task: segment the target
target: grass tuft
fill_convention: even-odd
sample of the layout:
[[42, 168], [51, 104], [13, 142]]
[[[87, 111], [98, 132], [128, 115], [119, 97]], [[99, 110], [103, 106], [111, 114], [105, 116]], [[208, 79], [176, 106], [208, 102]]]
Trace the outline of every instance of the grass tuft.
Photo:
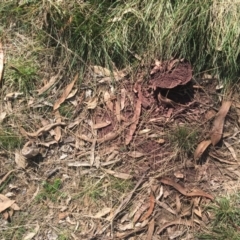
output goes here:
[[36, 200], [37, 202], [43, 200], [49, 199], [53, 202], [56, 202], [58, 198], [59, 197], [61, 196], [61, 192], [59, 191], [61, 187], [61, 180], [59, 179], [55, 179], [53, 183], [46, 182], [46, 181], [42, 183], [43, 188], [41, 192], [36, 196]]
[[0, 147], [4, 150], [10, 151], [15, 149], [17, 148], [21, 148], [23, 145], [23, 138], [15, 133], [14, 133], [12, 129], [8, 128], [7, 128], [0, 130]]
[[197, 140], [198, 134], [197, 130], [194, 129], [186, 126], [179, 126], [170, 132], [169, 138], [172, 145], [173, 144], [178, 151], [179, 152], [184, 156], [184, 155], [191, 156], [195, 149], [197, 144]]
[[240, 239], [239, 228], [240, 230], [240, 195], [239, 193], [228, 197], [222, 197], [218, 199], [215, 205], [211, 205], [206, 209], [211, 212], [214, 216], [214, 218], [212, 222], [209, 231], [204, 234], [202, 234], [198, 237], [201, 239], [216, 239], [220, 240], [231, 239], [236, 240]]

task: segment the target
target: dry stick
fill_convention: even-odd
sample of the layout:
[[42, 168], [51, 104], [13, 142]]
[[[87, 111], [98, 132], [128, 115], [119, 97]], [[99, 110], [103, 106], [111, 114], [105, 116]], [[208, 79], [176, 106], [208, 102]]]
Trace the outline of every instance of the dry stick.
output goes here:
[[130, 200], [131, 200], [132, 196], [137, 189], [141, 184], [142, 183], [145, 176], [146, 176], [146, 172], [140, 179], [137, 183], [134, 188], [130, 193], [119, 206], [116, 210], [112, 218], [110, 223], [105, 227], [104, 226], [104, 230], [99, 234], [103, 234], [103, 233], [111, 224], [111, 234], [113, 237], [113, 224], [114, 220], [117, 216], [126, 206]]

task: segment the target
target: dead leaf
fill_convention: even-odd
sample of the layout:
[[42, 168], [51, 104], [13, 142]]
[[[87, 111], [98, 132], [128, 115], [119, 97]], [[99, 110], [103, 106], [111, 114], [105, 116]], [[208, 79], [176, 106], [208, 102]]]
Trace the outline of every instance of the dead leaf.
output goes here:
[[160, 144], [164, 144], [165, 142], [165, 140], [160, 138], [160, 139], [155, 140], [156, 142]]
[[132, 221], [134, 222], [132, 223], [135, 223], [139, 220], [143, 213], [147, 211], [148, 208], [149, 210], [149, 203], [144, 203], [146, 204], [141, 204], [137, 210]]
[[34, 238], [38, 232], [40, 228], [41, 227], [37, 224], [33, 231], [32, 231], [26, 235], [23, 239], [24, 240], [30, 240]]
[[119, 109], [123, 110], [125, 106], [126, 93], [126, 89], [124, 88], [122, 89], [121, 90], [121, 95], [120, 104], [121, 108]]
[[152, 219], [149, 224], [148, 229], [146, 240], [152, 240], [153, 235], [154, 231], [155, 221], [156, 220]]
[[110, 94], [107, 92], [109, 91], [105, 91], [103, 96], [104, 100], [104, 102], [105, 102], [108, 109], [113, 112], [113, 103], [112, 103]]
[[61, 95], [60, 99], [57, 100], [54, 105], [53, 110], [57, 110], [60, 106], [66, 99], [71, 91], [74, 85], [78, 78], [78, 74], [76, 74], [73, 81], [69, 84], [67, 86], [63, 92], [62, 97]]
[[145, 155], [146, 154], [137, 151], [134, 151], [126, 153], [129, 154], [127, 155], [133, 158], [139, 158]]
[[180, 199], [178, 194], [176, 194], [176, 208], [178, 215], [181, 211], [181, 204]]
[[10, 200], [0, 201], [0, 212], [2, 212], [6, 210], [7, 209], [12, 206], [12, 205], [15, 201], [16, 200], [12, 200], [8, 199]]
[[141, 217], [139, 221], [141, 222], [145, 220], [150, 217], [150, 216], [152, 213], [154, 209], [155, 203], [155, 198], [153, 193], [151, 190], [149, 201], [149, 208], [147, 212]]
[[227, 114], [231, 106], [232, 102], [230, 101], [226, 101], [222, 103], [222, 105], [219, 110], [213, 123], [213, 127], [211, 133], [211, 141], [213, 146], [214, 146], [221, 140], [223, 132], [224, 121]]
[[69, 214], [68, 212], [60, 212], [58, 215], [59, 220], [63, 220], [70, 215]]
[[99, 129], [109, 126], [111, 123], [111, 121], [107, 121], [103, 122], [97, 123], [93, 125], [93, 129]]
[[67, 97], [66, 99], [69, 99], [75, 96], [78, 91], [78, 89], [74, 89], [76, 90], [71, 91]]
[[11, 101], [18, 98], [19, 97], [25, 95], [21, 92], [11, 92], [13, 93], [9, 93], [5, 96], [4, 100], [7, 101]]
[[49, 125], [44, 126], [35, 132], [33, 133], [26, 132], [27, 135], [31, 137], [35, 137], [40, 136], [43, 132], [47, 132], [53, 128], [57, 126], [65, 126], [66, 124], [62, 122], [58, 122], [60, 123], [47, 124]]
[[175, 173], [174, 171], [174, 176], [179, 179], [183, 179], [184, 178], [184, 174], [180, 171], [176, 171]]
[[40, 95], [42, 94], [49, 89], [54, 84], [59, 77], [60, 79], [60, 72], [57, 72], [59, 73], [51, 77], [48, 83], [41, 88], [42, 89], [37, 90], [39, 96]]
[[115, 108], [117, 121], [120, 123], [121, 121], [121, 114], [120, 103], [118, 99], [115, 103]]
[[80, 119], [76, 119], [74, 122], [70, 123], [69, 122], [68, 128], [70, 129], [78, 125], [80, 124], [78, 123], [80, 123], [84, 120]]
[[128, 145], [131, 141], [134, 133], [137, 127], [137, 123], [138, 124], [141, 111], [141, 101], [142, 100], [138, 99], [135, 107], [135, 111], [132, 122], [133, 122], [130, 126], [128, 134], [126, 136], [125, 140], [125, 144]]
[[16, 211], [19, 211], [20, 209], [20, 207], [15, 203], [14, 202], [11, 206], [12, 209]]
[[[1, 112], [0, 115], [0, 123], [2, 123], [5, 118], [6, 118], [7, 114], [6, 112]], [[0, 82], [0, 84], [1, 84], [1, 83]]]
[[98, 219], [103, 217], [109, 213], [111, 212], [112, 208], [104, 207], [106, 208], [104, 208], [101, 210], [95, 215], [92, 217]]
[[204, 192], [205, 191], [199, 190], [195, 190], [191, 192], [188, 192], [186, 188], [182, 187], [182, 186], [171, 179], [169, 178], [162, 178], [160, 181], [160, 182], [173, 187], [174, 188], [182, 194], [189, 197], [193, 197], [200, 196], [208, 198], [212, 200], [215, 198], [209, 194]]
[[151, 132], [151, 129], [147, 128], [145, 129], [143, 129], [138, 132], [139, 135], [141, 135]]
[[130, 175], [125, 173], [116, 172], [112, 170], [108, 169], [101, 168], [102, 170], [111, 175], [117, 178], [118, 178], [126, 180], [131, 179], [133, 176]]
[[4, 220], [8, 220], [10, 217], [10, 215], [8, 211], [4, 211], [2, 214]]
[[90, 165], [93, 166], [95, 158], [95, 151], [96, 143], [96, 139], [94, 139], [92, 143], [90, 155]]
[[95, 75], [95, 77], [100, 77], [98, 78], [105, 77], [110, 77], [111, 75], [111, 71], [109, 69], [99, 66], [93, 66], [93, 71]]
[[86, 102], [87, 106], [87, 109], [95, 109], [97, 107], [98, 101], [98, 97], [96, 96], [94, 97], [91, 98], [91, 100], [90, 98], [88, 102]]
[[4, 71], [4, 57], [3, 46], [1, 42], [0, 43], [0, 86], [2, 86], [3, 75]]
[[21, 168], [25, 169], [26, 168], [28, 164], [25, 157], [19, 152], [16, 150], [15, 153], [15, 161], [18, 167]]
[[198, 145], [194, 153], [194, 159], [195, 161], [199, 159], [204, 152], [211, 143], [211, 140], [205, 140], [200, 143]]
[[[55, 138], [56, 142], [59, 142], [61, 138], [61, 130], [60, 126], [56, 126], [56, 128], [54, 130], [55, 135], [54, 133], [54, 140]], [[58, 110], [57, 112], [56, 110], [55, 115], [56, 121], [57, 123], [61, 123], [61, 116]]]

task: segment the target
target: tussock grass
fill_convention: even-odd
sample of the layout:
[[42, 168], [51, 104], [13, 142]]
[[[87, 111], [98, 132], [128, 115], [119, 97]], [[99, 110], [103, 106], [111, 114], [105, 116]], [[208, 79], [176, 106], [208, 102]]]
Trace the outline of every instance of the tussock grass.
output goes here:
[[234, 194], [228, 197], [225, 196], [218, 199], [215, 205], [212, 205], [208, 207], [208, 211], [212, 213], [214, 217], [209, 230], [206, 233], [199, 236], [199, 239], [217, 239], [221, 240], [230, 239], [238, 240], [240, 237], [239, 231], [240, 223], [240, 197], [239, 193]]
[[120, 68], [129, 65], [139, 64], [139, 60], [135, 56], [140, 56], [145, 63], [149, 63], [155, 58], [185, 57], [193, 63], [196, 73], [210, 68], [213, 74], [218, 74], [222, 80], [235, 80], [239, 72], [239, 32], [238, 24], [240, 16], [240, 5], [237, 1], [213, 0], [192, 1], [188, 0], [178, 1], [155, 0], [107, 1], [92, 0], [87, 2], [71, 1], [22, 1], [21, 6], [15, 1], [4, 1], [0, 3], [1, 25], [0, 34], [3, 39], [8, 35], [7, 29], [31, 35], [36, 39], [43, 42], [48, 50], [52, 50], [53, 57], [51, 61], [54, 66], [59, 61], [63, 62], [66, 69], [79, 68], [83, 70], [90, 64], [98, 64], [112, 69], [115, 65]]
[[193, 128], [189, 126], [178, 126], [170, 131], [169, 134], [169, 139], [172, 145], [175, 147], [177, 153], [178, 152], [181, 156], [179, 157], [184, 159], [187, 156], [192, 156], [193, 153], [197, 145], [198, 137], [198, 130]]

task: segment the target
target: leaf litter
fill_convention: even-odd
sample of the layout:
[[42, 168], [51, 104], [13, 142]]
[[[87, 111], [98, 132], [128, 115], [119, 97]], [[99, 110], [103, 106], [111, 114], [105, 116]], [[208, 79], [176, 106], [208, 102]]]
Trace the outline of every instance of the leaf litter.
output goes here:
[[[108, 69], [97, 66], [93, 67], [94, 75], [99, 81], [103, 80], [104, 86], [96, 86], [96, 93], [88, 95], [86, 90], [81, 88], [73, 90], [76, 80], [76, 75], [73, 81], [63, 90], [63, 94], [54, 104], [54, 112], [48, 114], [41, 122], [43, 127], [35, 121], [35, 132], [29, 132], [29, 128], [25, 126], [25, 136], [31, 143], [21, 151], [23, 161], [17, 160], [17, 165], [28, 171], [32, 171], [28, 166], [35, 161], [27, 161], [40, 152], [40, 146], [45, 150], [44, 161], [38, 165], [37, 175], [32, 173], [31, 179], [42, 179], [43, 171], [52, 173], [47, 178], [51, 185], [55, 178], [66, 179], [62, 176], [68, 175], [67, 180], [62, 181], [63, 191], [69, 192], [68, 188], [75, 190], [71, 194], [71, 199], [67, 213], [62, 220], [65, 224], [74, 225], [75, 229], [84, 229], [92, 221], [93, 226], [98, 226], [93, 234], [89, 230], [88, 239], [97, 234], [101, 237], [106, 235], [127, 237], [134, 233], [150, 240], [154, 235], [163, 233], [173, 237], [170, 228], [175, 225], [192, 226], [196, 223], [195, 216], [200, 217], [204, 214], [199, 206], [192, 207], [187, 209], [185, 205], [186, 200], [198, 198], [214, 200], [213, 196], [207, 192], [207, 183], [199, 183], [201, 189], [197, 190], [191, 186], [191, 174], [197, 178], [197, 174], [193, 168], [184, 167], [170, 154], [165, 154], [173, 150], [165, 131], [172, 127], [172, 123], [183, 124], [190, 120], [191, 114], [200, 119], [209, 108], [200, 104], [206, 101], [200, 90], [194, 90], [194, 100], [184, 106], [163, 91], [181, 91], [181, 87], [175, 90], [178, 84], [182, 87], [188, 84], [192, 75], [192, 67], [185, 61], [177, 59], [166, 62], [158, 62], [151, 74], [151, 80], [146, 83], [138, 81], [134, 84], [123, 80], [127, 75], [116, 71], [112, 74]], [[215, 119], [212, 130], [211, 140], [201, 141], [192, 157], [196, 160], [200, 158], [207, 148], [219, 141], [216, 136], [222, 135], [225, 118], [231, 104], [223, 105]], [[111, 208], [107, 190], [108, 192], [112, 177], [121, 181], [128, 181], [135, 182], [135, 187], [123, 198], [115, 199]], [[80, 186], [86, 177], [87, 184], [90, 188], [94, 178], [99, 183], [103, 178], [101, 192], [95, 189], [91, 195], [100, 194], [103, 200], [98, 200], [99, 206], [86, 195], [85, 206], [79, 206], [73, 196], [74, 192], [86, 194], [86, 190]], [[79, 93], [82, 97], [81, 101], [77, 101], [79, 112], [73, 119], [63, 118], [60, 106], [70, 97], [76, 99]], [[38, 91], [39, 96], [44, 93], [54, 85], [61, 76], [57, 74]], [[157, 183], [160, 187], [156, 192], [152, 192], [149, 178], [157, 176]], [[112, 91], [109, 82], [112, 77], [118, 80], [115, 91]], [[136, 208], [132, 215], [128, 214], [125, 221], [121, 222], [122, 216], [129, 212], [130, 208], [135, 206]], [[163, 217], [157, 215], [159, 210], [166, 219], [164, 224], [159, 228], [158, 223]], [[171, 72], [180, 74], [181, 70], [186, 73], [185, 77], [182, 75], [175, 80]], [[183, 174], [179, 180], [174, 179], [174, 173], [180, 170]], [[35, 198], [40, 190], [35, 187], [30, 196]], [[80, 219], [79, 224], [72, 220], [72, 214]], [[194, 211], [193, 221], [187, 220], [190, 213]], [[84, 239], [82, 234], [76, 230], [75, 234], [80, 238]], [[184, 236], [186, 228], [182, 228], [180, 231]], [[9, 101], [16, 99], [13, 95], [9, 97]], [[185, 188], [180, 184], [184, 180]], [[89, 207], [93, 213], [88, 214]], [[139, 79], [143, 78], [143, 73], [141, 73]], [[39, 180], [34, 180], [37, 186]], [[64, 201], [59, 196], [59, 202]], [[89, 121], [96, 124], [89, 125]], [[64, 153], [67, 157], [61, 158]], [[92, 220], [86, 219], [88, 215]], [[190, 176], [186, 171], [191, 171]], [[142, 204], [136, 205], [141, 200]], [[156, 98], [160, 92], [160, 98]], [[118, 150], [115, 153], [113, 147]], [[81, 218], [82, 212], [85, 217]], [[181, 219], [176, 218], [181, 215]], [[66, 149], [62, 150], [65, 145]], [[114, 193], [118, 191], [114, 189]], [[119, 227], [120, 231], [115, 226]]]

